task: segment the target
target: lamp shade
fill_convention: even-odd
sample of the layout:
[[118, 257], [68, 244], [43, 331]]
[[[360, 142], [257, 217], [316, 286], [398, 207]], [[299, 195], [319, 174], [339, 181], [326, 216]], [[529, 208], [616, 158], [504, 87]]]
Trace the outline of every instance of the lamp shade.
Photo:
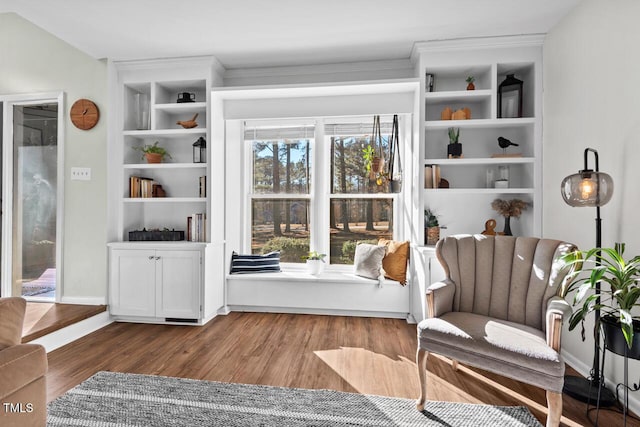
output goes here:
[[565, 202], [571, 206], [576, 207], [593, 207], [602, 206], [609, 202], [613, 194], [613, 181], [610, 175], [600, 172], [595, 172], [591, 170], [584, 170], [574, 174], [570, 175], [563, 180], [561, 186], [561, 193]]

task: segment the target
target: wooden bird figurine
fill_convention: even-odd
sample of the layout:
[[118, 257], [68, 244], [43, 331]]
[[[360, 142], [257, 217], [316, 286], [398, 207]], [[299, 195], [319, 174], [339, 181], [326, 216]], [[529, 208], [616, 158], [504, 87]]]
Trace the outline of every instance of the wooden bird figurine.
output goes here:
[[186, 129], [189, 129], [194, 128], [198, 126], [197, 122], [195, 121], [198, 116], [198, 113], [196, 113], [191, 120], [181, 121], [177, 121], [176, 123]]

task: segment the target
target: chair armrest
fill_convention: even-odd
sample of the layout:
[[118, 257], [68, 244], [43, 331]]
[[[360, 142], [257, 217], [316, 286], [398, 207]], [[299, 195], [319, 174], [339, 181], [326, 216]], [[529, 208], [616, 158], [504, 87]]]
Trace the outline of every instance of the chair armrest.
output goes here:
[[22, 333], [24, 318], [26, 307], [26, 300], [20, 297], [8, 297], [6, 298], [0, 298], [0, 319], [3, 319], [0, 323], [0, 349], [7, 347], [16, 345], [20, 343], [22, 338]]
[[445, 278], [445, 280], [431, 284], [426, 291], [426, 296], [427, 318], [438, 317], [447, 312], [453, 311], [453, 299], [455, 292], [455, 284], [450, 280]]
[[553, 296], [548, 302], [546, 312], [546, 340], [548, 345], [558, 352], [560, 352], [561, 344], [561, 340], [562, 324], [565, 317], [569, 317], [572, 312], [571, 305], [562, 298], [558, 296]]

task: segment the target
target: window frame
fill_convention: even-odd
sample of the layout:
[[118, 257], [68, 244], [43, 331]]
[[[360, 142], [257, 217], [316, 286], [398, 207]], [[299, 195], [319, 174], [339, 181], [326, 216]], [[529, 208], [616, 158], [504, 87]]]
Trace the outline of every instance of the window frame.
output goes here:
[[[242, 243], [244, 251], [251, 252], [252, 242], [252, 225], [251, 210], [253, 200], [296, 199], [309, 201], [309, 235], [310, 249], [329, 254], [330, 250], [329, 215], [323, 213], [329, 212], [331, 199], [391, 199], [394, 222], [392, 238], [396, 240], [405, 234], [403, 217], [400, 210], [406, 196], [406, 186], [398, 193], [383, 192], [379, 193], [332, 193], [330, 136], [325, 135], [325, 125], [340, 123], [366, 123], [371, 120], [372, 115], [345, 115], [343, 116], [326, 116], [301, 119], [297, 118], [255, 119], [243, 121], [241, 133], [242, 137], [243, 173], [243, 204], [242, 209], [243, 239]], [[253, 193], [253, 141], [244, 138], [246, 128], [254, 125], [267, 126], [279, 126], [283, 127], [301, 125], [314, 126], [314, 134], [310, 142], [311, 171], [308, 178], [310, 182], [310, 191], [309, 195], [284, 193], [271, 194]], [[401, 131], [401, 139], [398, 145], [400, 151], [399, 155], [403, 164], [407, 161], [405, 148], [407, 140], [410, 136]], [[353, 264], [331, 264], [327, 256], [327, 271], [352, 271]], [[305, 270], [305, 262], [299, 263], [281, 263], [282, 268], [289, 271]], [[411, 113], [398, 113], [400, 130], [405, 129], [405, 121], [410, 119]], [[381, 114], [389, 122], [393, 114]]]

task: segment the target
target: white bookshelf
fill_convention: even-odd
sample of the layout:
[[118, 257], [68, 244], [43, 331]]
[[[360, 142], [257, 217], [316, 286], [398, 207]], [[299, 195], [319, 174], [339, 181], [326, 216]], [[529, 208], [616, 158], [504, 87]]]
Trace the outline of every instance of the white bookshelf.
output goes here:
[[[216, 315], [224, 303], [223, 243], [217, 238], [212, 242], [212, 216], [209, 178], [212, 170], [210, 140], [210, 97], [212, 81], [221, 81], [214, 58], [200, 57], [174, 60], [128, 61], [112, 63], [110, 67], [110, 89], [114, 101], [110, 116], [109, 181], [110, 220], [109, 229], [109, 309], [114, 319], [124, 321], [202, 325]], [[131, 197], [130, 179], [133, 175], [161, 184], [166, 197]], [[129, 241], [130, 231], [170, 230], [184, 233], [185, 239], [180, 241]], [[157, 164], [147, 163], [138, 148], [155, 143], [169, 151], [170, 157]], [[194, 162], [193, 145], [201, 136], [207, 142], [204, 162]], [[143, 95], [149, 116], [143, 121], [138, 120], [139, 93]], [[206, 219], [193, 229], [188, 227], [188, 217], [202, 214]], [[197, 113], [197, 127], [186, 129], [175, 122], [192, 119]], [[195, 102], [178, 102], [179, 93], [194, 94]], [[197, 231], [201, 239], [196, 242], [187, 238], [189, 231]], [[201, 177], [205, 177], [207, 190], [204, 195], [201, 191]], [[219, 233], [217, 224], [214, 233]], [[217, 223], [223, 222], [218, 216]]]

